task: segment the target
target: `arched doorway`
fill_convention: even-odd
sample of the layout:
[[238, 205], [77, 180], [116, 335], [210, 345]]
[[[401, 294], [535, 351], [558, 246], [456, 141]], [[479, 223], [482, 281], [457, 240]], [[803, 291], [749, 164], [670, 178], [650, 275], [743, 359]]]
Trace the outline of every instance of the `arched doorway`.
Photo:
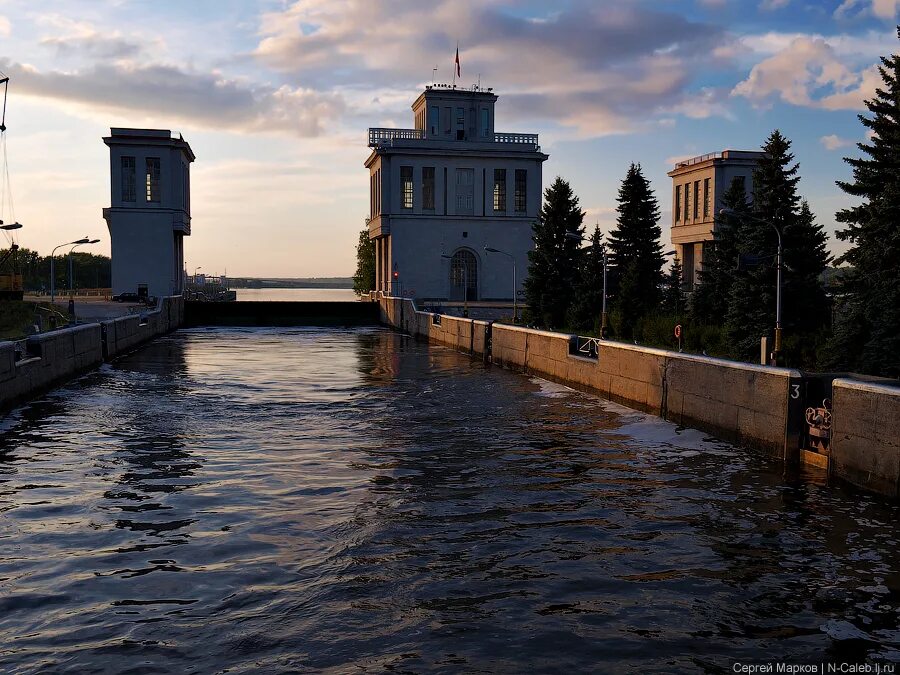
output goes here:
[[455, 301], [475, 301], [478, 297], [478, 260], [472, 251], [465, 249], [460, 249], [453, 254], [450, 263], [450, 292], [449, 299]]

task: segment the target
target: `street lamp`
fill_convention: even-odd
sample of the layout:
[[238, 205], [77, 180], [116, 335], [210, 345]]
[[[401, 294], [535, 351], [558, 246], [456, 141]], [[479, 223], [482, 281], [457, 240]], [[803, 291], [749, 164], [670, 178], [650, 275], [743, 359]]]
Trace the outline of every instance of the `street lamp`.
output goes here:
[[57, 246], [52, 250], [50, 258], [50, 283], [51, 303], [53, 303], [55, 298], [55, 252], [57, 249], [67, 245], [80, 244], [85, 244], [90, 241], [88, 237], [82, 237], [84, 238], [74, 241], [61, 244]]
[[98, 243], [100, 239], [94, 239], [92, 240], [85, 240], [75, 243], [70, 250], [68, 255], [69, 277], [69, 286], [70, 296], [74, 290], [74, 280], [73, 269], [72, 254], [75, 248], [81, 245]]
[[[600, 333], [601, 340], [606, 338], [608, 322], [607, 305], [607, 273], [608, 261], [606, 245], [602, 245], [603, 278], [602, 307]], [[571, 239], [581, 242], [586, 238], [575, 232], [566, 232], [565, 237]]]
[[777, 277], [776, 282], [776, 314], [775, 337], [774, 349], [772, 353], [772, 359], [777, 366], [780, 358], [782, 345], [782, 280], [783, 258], [783, 244], [781, 231], [771, 222], [747, 213], [741, 213], [729, 208], [724, 208], [719, 211], [720, 215], [727, 217], [745, 218], [768, 225], [775, 231], [778, 239], [778, 244], [776, 262]]
[[514, 317], [514, 323], [518, 323], [517, 294], [517, 283], [516, 262], [515, 258], [512, 254], [490, 247], [485, 246], [484, 251], [491, 253], [497, 253], [508, 257], [512, 263], [513, 277], [512, 275], [513, 285]]
[[[464, 300], [464, 317], [468, 317], [468, 280], [469, 278], [467, 264], [464, 259], [459, 261], [463, 268], [464, 276], [463, 284]], [[441, 254], [441, 257], [453, 261], [453, 257], [445, 254]], [[452, 270], [452, 262], [451, 263], [451, 272]]]

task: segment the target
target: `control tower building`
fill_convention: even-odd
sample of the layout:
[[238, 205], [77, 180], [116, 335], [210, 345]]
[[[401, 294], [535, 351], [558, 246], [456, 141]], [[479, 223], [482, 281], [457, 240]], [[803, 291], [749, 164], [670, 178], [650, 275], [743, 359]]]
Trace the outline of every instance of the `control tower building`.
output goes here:
[[111, 206], [102, 210], [110, 232], [112, 263], [112, 293], [132, 292], [152, 296], [179, 295], [183, 289], [183, 238], [191, 234], [190, 199], [190, 164], [196, 159], [189, 145], [180, 135], [174, 138], [169, 130], [115, 128], [102, 140], [110, 149]]
[[[368, 141], [371, 152], [365, 164], [370, 174], [370, 211], [367, 228], [376, 248], [376, 288], [385, 292], [425, 300], [513, 301], [513, 263], [515, 264], [517, 295], [528, 270], [527, 252], [532, 249], [532, 223], [538, 218], [542, 195], [542, 164], [549, 156], [541, 152], [537, 134], [495, 132], [495, 104], [498, 98], [491, 89], [427, 86], [412, 105], [414, 128], [369, 128]], [[504, 253], [486, 252], [486, 246]]]

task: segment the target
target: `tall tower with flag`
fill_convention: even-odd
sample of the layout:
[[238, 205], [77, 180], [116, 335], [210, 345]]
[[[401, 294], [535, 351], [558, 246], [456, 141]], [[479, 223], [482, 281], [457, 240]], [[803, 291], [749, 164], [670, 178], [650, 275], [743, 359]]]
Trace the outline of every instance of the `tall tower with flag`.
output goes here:
[[[542, 165], [549, 157], [541, 151], [537, 134], [496, 132], [495, 127], [495, 105], [499, 97], [489, 88], [462, 88], [454, 85], [428, 85], [412, 104], [413, 128], [369, 128], [368, 141], [371, 152], [365, 163], [370, 175], [370, 213], [367, 219], [369, 235], [376, 245], [376, 287], [384, 292], [433, 302], [484, 301], [512, 302], [520, 293], [528, 267], [527, 253], [532, 247], [532, 226], [541, 207]], [[454, 76], [460, 73], [458, 48], [454, 64]]]

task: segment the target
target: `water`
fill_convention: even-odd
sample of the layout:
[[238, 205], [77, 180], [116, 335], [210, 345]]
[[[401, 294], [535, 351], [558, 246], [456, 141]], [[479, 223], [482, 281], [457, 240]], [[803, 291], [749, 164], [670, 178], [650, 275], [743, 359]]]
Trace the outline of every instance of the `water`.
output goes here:
[[315, 301], [338, 302], [349, 302], [358, 301], [359, 298], [352, 289], [310, 288], [283, 288], [243, 289], [236, 289], [237, 301], [281, 301], [310, 302]]
[[27, 406], [0, 423], [0, 671], [177, 673], [322, 672], [731, 672], [735, 662], [896, 661], [900, 656], [897, 507], [814, 482], [785, 482], [777, 465], [728, 444], [539, 380], [483, 365], [460, 354], [379, 330], [214, 330], [181, 331]]

